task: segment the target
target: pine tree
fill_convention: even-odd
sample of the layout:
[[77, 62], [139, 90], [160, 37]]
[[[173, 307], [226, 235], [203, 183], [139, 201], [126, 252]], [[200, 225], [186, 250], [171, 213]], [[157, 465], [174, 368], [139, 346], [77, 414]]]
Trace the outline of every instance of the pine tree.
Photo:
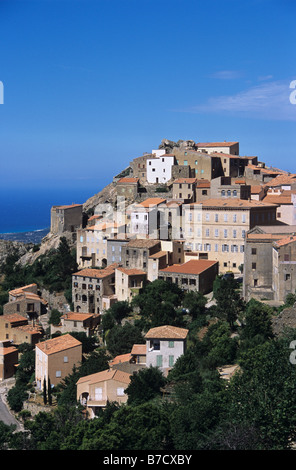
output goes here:
[[46, 381], [44, 377], [43, 386], [43, 401], [46, 406], [47, 403], [47, 394], [46, 385]]

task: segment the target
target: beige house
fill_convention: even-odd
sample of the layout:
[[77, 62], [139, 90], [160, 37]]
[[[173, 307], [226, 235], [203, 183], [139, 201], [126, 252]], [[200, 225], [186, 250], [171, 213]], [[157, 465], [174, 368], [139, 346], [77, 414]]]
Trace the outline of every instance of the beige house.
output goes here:
[[196, 144], [197, 150], [202, 151], [210, 153], [217, 153], [221, 152], [222, 153], [235, 155], [239, 155], [239, 142], [228, 142], [225, 141], [221, 142], [200, 142]]
[[296, 222], [296, 200], [295, 196], [296, 196], [295, 192], [289, 191], [290, 190], [285, 190], [278, 193], [270, 192], [268, 191], [266, 195], [262, 200], [266, 203], [270, 203], [278, 205], [277, 212], [277, 221], [290, 225], [294, 225]]
[[40, 390], [43, 390], [44, 378], [47, 386], [49, 379], [52, 386], [55, 386], [63, 380], [68, 375], [72, 373], [74, 366], [79, 367], [82, 360], [82, 343], [69, 334], [65, 334], [37, 344], [35, 348], [35, 378], [37, 386]]
[[115, 294], [118, 301], [131, 301], [133, 297], [138, 294], [143, 285], [147, 278], [147, 273], [144, 271], [139, 269], [119, 267], [115, 269]]
[[13, 344], [18, 345], [23, 343], [27, 343], [33, 345], [39, 342], [43, 336], [43, 330], [39, 325], [34, 326], [28, 324], [28, 319], [16, 313], [0, 316], [0, 341], [8, 340], [13, 342]]
[[106, 267], [108, 263], [108, 257], [107, 240], [112, 239], [120, 233], [124, 235], [125, 229], [125, 224], [118, 224], [115, 222], [105, 221], [83, 229], [77, 230], [76, 253], [76, 260], [79, 268], [83, 269], [84, 268]]
[[85, 406], [90, 418], [94, 418], [96, 415], [98, 410], [107, 406], [108, 402], [126, 403], [128, 397], [125, 392], [126, 389], [130, 382], [130, 374], [117, 369], [108, 369], [103, 371], [80, 378], [77, 383], [77, 399], [81, 404]]
[[18, 313], [23, 316], [35, 322], [40, 316], [47, 313], [48, 303], [42, 298], [38, 294], [37, 285], [34, 283], [29, 285], [23, 286], [19, 288], [14, 289], [9, 292], [9, 301], [3, 307], [3, 314], [5, 315], [14, 313]]
[[0, 382], [11, 377], [15, 374], [18, 361], [18, 349], [9, 341], [1, 341], [0, 344]]
[[276, 213], [277, 205], [265, 203], [261, 201], [245, 200], [234, 198], [220, 199], [210, 199], [197, 203], [183, 205], [183, 212], [184, 215], [183, 224], [184, 237], [186, 241], [186, 246], [188, 250], [198, 252], [202, 258], [218, 261], [220, 274], [230, 270], [236, 273], [240, 273], [239, 268], [244, 262], [244, 244], [247, 231], [257, 225], [270, 225], [276, 222]]
[[183, 200], [187, 202], [195, 202], [196, 189], [197, 179], [195, 178], [179, 178], [173, 181], [173, 199], [179, 199]]

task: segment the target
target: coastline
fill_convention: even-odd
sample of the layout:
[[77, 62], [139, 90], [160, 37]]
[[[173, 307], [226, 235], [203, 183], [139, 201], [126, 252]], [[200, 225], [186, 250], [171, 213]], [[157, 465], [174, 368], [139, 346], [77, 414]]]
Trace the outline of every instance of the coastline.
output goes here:
[[13, 241], [17, 241], [25, 243], [31, 243], [36, 244], [40, 243], [43, 238], [49, 233], [50, 229], [49, 227], [47, 228], [17, 232], [14, 232], [0, 233], [0, 239], [5, 240]]

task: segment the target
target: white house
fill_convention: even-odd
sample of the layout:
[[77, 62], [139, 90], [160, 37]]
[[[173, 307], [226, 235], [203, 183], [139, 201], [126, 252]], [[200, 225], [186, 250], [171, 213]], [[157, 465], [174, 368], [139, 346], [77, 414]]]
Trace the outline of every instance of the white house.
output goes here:
[[175, 156], [171, 154], [164, 154], [156, 153], [151, 159], [147, 159], [147, 165], [146, 169], [147, 175], [147, 183], [160, 183], [165, 184], [171, 179], [172, 175], [172, 167], [175, 163]]
[[148, 367], [152, 366], [157, 367], [166, 375], [173, 366], [178, 358], [186, 352], [186, 340], [188, 333], [187, 329], [175, 327], [170, 325], [165, 325], [158, 327], [152, 328], [145, 334], [146, 344], [146, 366]]

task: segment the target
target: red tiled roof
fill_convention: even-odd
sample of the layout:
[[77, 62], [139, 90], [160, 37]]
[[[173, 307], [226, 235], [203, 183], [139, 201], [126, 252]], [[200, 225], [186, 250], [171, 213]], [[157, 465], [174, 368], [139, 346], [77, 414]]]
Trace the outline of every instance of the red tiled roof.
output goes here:
[[227, 142], [223, 141], [225, 142], [211, 142], [197, 143], [197, 147], [227, 147], [231, 145], [237, 144], [240, 142]]
[[165, 272], [189, 274], [193, 274], [195, 275], [199, 274], [209, 268], [218, 263], [217, 261], [199, 259], [197, 260], [190, 260], [182, 264], [175, 264], [167, 267], [163, 269], [159, 270], [159, 273]]
[[182, 328], [176, 327], [169, 325], [166, 325], [158, 327], [152, 328], [146, 333], [145, 338], [173, 339], [184, 339], [187, 337], [188, 333], [189, 330]]
[[81, 345], [82, 343], [75, 338], [69, 334], [65, 334], [48, 340], [43, 342], [38, 343], [36, 346], [37, 349], [37, 347], [46, 354], [48, 355], [56, 353], [65, 350]]

